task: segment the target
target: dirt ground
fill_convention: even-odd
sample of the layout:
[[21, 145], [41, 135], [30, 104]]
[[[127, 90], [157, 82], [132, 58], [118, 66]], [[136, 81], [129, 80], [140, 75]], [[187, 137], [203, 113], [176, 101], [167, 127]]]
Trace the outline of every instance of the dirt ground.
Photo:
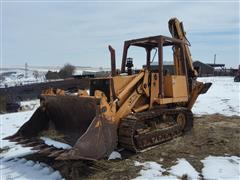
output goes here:
[[35, 155], [28, 156], [27, 159], [42, 161], [48, 164], [57, 170], [59, 170], [63, 177], [67, 179], [130, 179], [139, 176], [140, 166], [134, 166], [134, 161], [144, 162], [147, 161], [153, 161], [158, 162], [166, 168], [169, 168], [176, 163], [178, 158], [185, 158], [199, 173], [203, 167], [201, 160], [210, 155], [219, 156], [240, 156], [240, 117], [236, 116], [228, 117], [216, 114], [214, 115], [208, 115], [194, 118], [194, 127], [192, 131], [184, 135], [144, 152], [136, 154], [126, 151], [121, 151], [122, 156], [122, 160], [115, 160], [109, 161], [105, 159], [96, 162], [70, 161], [56, 161], [52, 159], [48, 159]]

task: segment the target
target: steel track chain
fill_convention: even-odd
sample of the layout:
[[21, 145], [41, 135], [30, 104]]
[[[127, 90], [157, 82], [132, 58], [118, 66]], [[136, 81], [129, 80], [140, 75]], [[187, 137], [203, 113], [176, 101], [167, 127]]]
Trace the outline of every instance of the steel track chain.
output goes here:
[[147, 148], [164, 142], [172, 139], [176, 137], [181, 135], [183, 131], [182, 132], [181, 126], [176, 123], [168, 127], [160, 129], [154, 129], [140, 135], [136, 133], [139, 129], [138, 130], [139, 126], [141, 128], [146, 121], [159, 117], [163, 115], [170, 115], [173, 117], [179, 113], [183, 113], [186, 115], [187, 121], [192, 121], [193, 115], [192, 117], [192, 112], [188, 110], [185, 108], [180, 108], [176, 109], [154, 109], [147, 111], [139, 113], [132, 114], [122, 119], [120, 125], [118, 134], [119, 136], [119, 142], [120, 146], [125, 148], [126, 149], [136, 152], [138, 152]]

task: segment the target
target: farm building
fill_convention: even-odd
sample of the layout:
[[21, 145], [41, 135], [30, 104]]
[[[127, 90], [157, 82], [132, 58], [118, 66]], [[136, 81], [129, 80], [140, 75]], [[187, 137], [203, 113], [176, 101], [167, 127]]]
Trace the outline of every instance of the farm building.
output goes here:
[[[227, 69], [225, 68], [225, 64], [212, 64], [204, 63], [200, 61], [194, 61], [193, 64], [194, 68], [197, 70], [200, 77], [215, 76], [234, 76], [234, 74], [233, 69]], [[163, 69], [164, 73], [174, 74], [174, 66], [172, 61], [164, 61], [163, 64]], [[155, 62], [151, 63], [151, 70], [157, 70], [158, 66], [158, 62]], [[145, 66], [147, 65], [143, 65], [143, 68], [147, 67]]]
[[193, 62], [194, 67], [197, 69], [198, 69], [199, 76], [213, 76], [214, 74], [214, 67], [212, 67], [212, 66], [199, 61], [194, 61], [196, 62]]
[[[164, 61], [163, 64], [163, 69], [164, 73], [174, 74], [174, 66], [173, 61]], [[158, 68], [158, 62], [154, 61], [156, 62], [152, 62], [150, 68], [150, 69], [154, 71], [156, 70], [157, 72]], [[147, 65], [143, 65], [143, 68], [147, 67], [145, 66]]]
[[[193, 63], [194, 67], [197, 67], [199, 72], [199, 76], [213, 76], [214, 74], [214, 67], [211, 66], [207, 64], [203, 63], [199, 61], [196, 61]], [[174, 69], [173, 62], [171, 61], [164, 61], [163, 64], [164, 64], [163, 67], [164, 73], [174, 74]], [[155, 62], [151, 63], [151, 70], [157, 70], [158, 66], [158, 62]], [[144, 64], [143, 68], [147, 67]]]

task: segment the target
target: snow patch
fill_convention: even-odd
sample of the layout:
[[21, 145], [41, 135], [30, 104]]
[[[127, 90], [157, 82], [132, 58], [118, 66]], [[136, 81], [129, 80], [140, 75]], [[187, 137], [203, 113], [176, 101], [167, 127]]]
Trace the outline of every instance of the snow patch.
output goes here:
[[20, 159], [16, 158], [11, 160], [7, 160], [4, 158], [2, 159], [0, 159], [0, 165], [1, 179], [12, 179], [21, 180], [40, 179], [58, 180], [63, 179], [58, 171], [55, 171], [50, 167], [42, 163], [30, 161], [26, 161], [25, 159]]
[[233, 77], [201, 77], [203, 78], [198, 78], [198, 81], [205, 82], [211, 82], [212, 84], [207, 93], [199, 96], [197, 100], [192, 109], [194, 113], [199, 115], [210, 114], [215, 114], [217, 113], [229, 116], [235, 115], [240, 116], [240, 83], [237, 83], [233, 81]]
[[181, 177], [185, 174], [190, 178], [195, 179], [199, 179], [200, 177], [199, 178], [199, 173], [195, 170], [189, 162], [184, 159], [180, 159], [178, 160], [176, 165], [171, 167], [171, 170], [169, 172], [174, 175]]
[[[141, 171], [139, 172], [140, 176], [139, 176], [134, 179], [179, 179], [184, 175], [188, 175], [186, 176], [190, 179], [200, 179], [199, 172], [196, 171], [193, 167], [187, 160], [183, 159], [178, 159], [177, 164], [173, 166], [169, 169], [164, 169], [161, 164], [154, 162], [149, 161], [141, 163], [137, 161], [134, 162], [135, 166], [143, 166]], [[205, 167], [202, 170], [202, 174], [204, 179], [224, 179], [222, 180], [229, 179], [234, 180], [240, 178], [240, 157], [233, 156], [229, 157], [218, 157], [210, 156], [201, 161]], [[170, 174], [168, 175], [164, 176], [164, 172]]]
[[240, 179], [240, 157], [233, 156], [229, 157], [220, 157], [210, 156], [200, 161], [204, 164], [204, 168], [202, 169], [202, 173], [205, 179]]
[[121, 154], [119, 152], [115, 151], [113, 151], [109, 156], [108, 160], [119, 159], [121, 159]]
[[31, 111], [13, 113], [0, 115], [0, 148], [3, 149], [9, 149], [5, 151], [4, 151], [0, 154], [0, 158], [3, 157], [10, 159], [17, 157], [24, 156], [35, 152], [37, 152], [30, 149], [32, 148], [28, 147], [25, 147], [25, 148], [19, 145], [17, 145], [13, 142], [9, 142], [8, 140], [3, 140], [3, 138], [8, 136], [12, 135], [17, 132], [17, 131], [25, 122], [29, 120], [29, 119], [32, 115], [34, 113], [35, 109]]
[[135, 180], [140, 179], [156, 179], [156, 178], [158, 179], [162, 177], [162, 172], [166, 171], [164, 170], [166, 169], [163, 169], [161, 165], [155, 162], [148, 161], [148, 162], [141, 163], [137, 161], [135, 161], [135, 166], [143, 166], [143, 168], [140, 172], [140, 174], [141, 176], [136, 177]]
[[163, 175], [163, 172], [167, 172], [166, 169], [162, 168], [162, 165], [158, 164], [159, 163], [149, 161], [142, 163], [135, 161], [135, 166], [143, 166], [143, 168], [139, 173], [141, 176], [136, 177], [135, 180], [142, 179], [156, 179], [160, 180], [171, 179], [177, 179], [177, 177], [173, 175], [166, 175], [168, 176]]
[[26, 162], [25, 165], [29, 166], [33, 166], [34, 164], [34, 162], [30, 160]]
[[26, 101], [22, 101], [20, 102], [20, 106], [22, 110], [33, 110], [39, 107], [40, 105], [40, 100], [39, 99], [35, 99], [35, 100]]
[[69, 149], [73, 147], [69, 145], [65, 143], [64, 143], [54, 140], [51, 139], [47, 137], [41, 137], [40, 139], [44, 140], [45, 144], [49, 145], [50, 147], [52, 145], [57, 148]]

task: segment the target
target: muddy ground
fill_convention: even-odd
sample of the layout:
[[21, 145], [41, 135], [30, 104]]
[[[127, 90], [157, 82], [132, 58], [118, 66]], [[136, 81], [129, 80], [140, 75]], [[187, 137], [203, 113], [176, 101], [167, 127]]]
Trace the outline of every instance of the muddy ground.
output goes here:
[[147, 161], [153, 161], [158, 162], [166, 168], [170, 168], [172, 165], [176, 164], [177, 158], [185, 158], [199, 173], [203, 167], [201, 160], [210, 155], [219, 156], [240, 156], [240, 117], [236, 116], [228, 117], [216, 114], [217, 115], [210, 115], [194, 118], [194, 127], [192, 131], [182, 136], [160, 145], [150, 150], [136, 154], [126, 151], [122, 151], [122, 160], [115, 160], [109, 161], [105, 159], [95, 162], [71, 161], [72, 162], [63, 161], [59, 162], [52, 159], [47, 159], [36, 154], [25, 157], [28, 159], [42, 161], [48, 164], [57, 170], [59, 170], [63, 177], [67, 179], [130, 179], [138, 176], [141, 169], [141, 167], [134, 166], [134, 161], [138, 161], [142, 162]]

